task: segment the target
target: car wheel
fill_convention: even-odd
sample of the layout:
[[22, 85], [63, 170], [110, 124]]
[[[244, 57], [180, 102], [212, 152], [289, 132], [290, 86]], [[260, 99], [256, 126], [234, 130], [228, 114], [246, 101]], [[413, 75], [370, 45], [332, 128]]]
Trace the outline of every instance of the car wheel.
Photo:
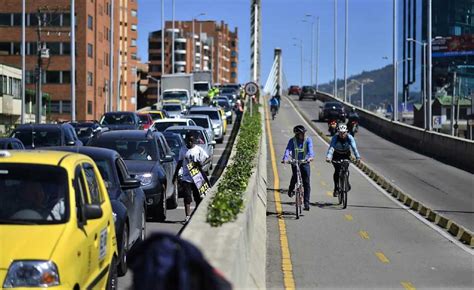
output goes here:
[[178, 186], [176, 181], [174, 184], [174, 191], [172, 197], [166, 200], [167, 205], [166, 203], [167, 210], [168, 209], [176, 209], [178, 206]]
[[120, 260], [119, 258], [119, 263], [117, 268], [117, 272], [118, 276], [122, 277], [123, 276], [127, 273], [127, 262], [128, 244], [129, 240], [128, 227], [127, 223], [125, 223], [123, 229], [122, 236], [122, 240], [121, 251], [119, 254]]
[[166, 213], [167, 215], [166, 208], [166, 189], [167, 188], [163, 187], [163, 194], [159, 204], [155, 207], [157, 221], [162, 222], [164, 222], [166, 219]]
[[118, 284], [117, 265], [116, 258], [115, 255], [112, 259], [109, 270], [109, 274], [107, 284], [107, 290], [114, 290], [118, 289]]

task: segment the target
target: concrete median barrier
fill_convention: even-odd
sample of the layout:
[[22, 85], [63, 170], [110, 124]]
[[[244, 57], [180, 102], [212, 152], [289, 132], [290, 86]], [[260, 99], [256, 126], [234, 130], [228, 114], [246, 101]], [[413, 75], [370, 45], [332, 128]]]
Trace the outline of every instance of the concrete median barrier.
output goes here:
[[[211, 191], [204, 199], [196, 210], [191, 220], [182, 233], [181, 237], [191, 242], [201, 250], [208, 261], [224, 275], [233, 285], [235, 289], [265, 289], [266, 285], [266, 238], [267, 168], [267, 151], [265, 126], [262, 126], [262, 133], [256, 161], [256, 167], [249, 181], [244, 197], [244, 209], [238, 216], [237, 221], [226, 223], [219, 227], [211, 227], [206, 221], [208, 205], [214, 195], [220, 181], [215, 185]], [[263, 106], [261, 106], [262, 125], [264, 119]], [[233, 149], [230, 159], [235, 155], [235, 149]]]

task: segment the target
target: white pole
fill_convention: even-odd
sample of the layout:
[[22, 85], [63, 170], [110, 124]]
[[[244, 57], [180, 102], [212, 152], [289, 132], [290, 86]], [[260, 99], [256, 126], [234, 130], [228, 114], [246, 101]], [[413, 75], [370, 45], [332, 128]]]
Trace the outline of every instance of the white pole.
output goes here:
[[26, 0], [22, 0], [22, 42], [21, 46], [22, 64], [22, 70], [21, 91], [21, 97], [22, 101], [21, 106], [21, 124], [25, 124], [25, 107], [26, 97], [25, 93], [26, 87], [26, 79], [25, 81], [26, 75], [26, 39], [25, 41], [26, 35]]
[[427, 83], [426, 77], [427, 73], [426, 75], [427, 67], [426, 68], [427, 49], [427, 44], [425, 43], [423, 43], [423, 52], [424, 56], [423, 63], [423, 80], [424, 78], [423, 85], [423, 110], [424, 118], [423, 127], [426, 131], [427, 127], [427, 88], [426, 81]]
[[347, 102], [347, 77], [348, 57], [348, 0], [346, 0], [345, 3], [345, 40], [344, 59], [344, 102]]
[[303, 40], [299, 40], [301, 41], [301, 81], [300, 79], [301, 83], [301, 88], [303, 85], [303, 62], [304, 64], [303, 57]]
[[428, 34], [427, 36], [428, 46], [428, 50], [427, 55], [428, 53], [427, 66], [428, 71], [427, 80], [427, 87], [428, 109], [428, 130], [431, 131], [432, 129], [432, 0], [428, 0], [428, 14], [427, 12], [428, 19], [427, 30]]
[[317, 47], [316, 64], [316, 77], [315, 75], [316, 81], [316, 89], [318, 92], [319, 88], [319, 78], [318, 80], [319, 72], [319, 46], [320, 40], [319, 42], [320, 34], [320, 18], [318, 15], [317, 20]]
[[315, 27], [314, 18], [313, 19], [311, 29], [311, 67], [310, 72], [311, 82], [311, 86], [314, 86], [313, 72], [314, 68], [314, 52], [315, 54], [314, 47], [314, 36], [315, 32], [314, 27]]
[[114, 4], [115, 0], [111, 0], [110, 9], [110, 34], [109, 38], [110, 46], [109, 58], [110, 56], [109, 63], [109, 98], [108, 111], [113, 111], [113, 97], [114, 65], [114, 11]]
[[454, 101], [456, 94], [456, 87], [457, 77], [456, 72], [454, 72], [453, 81], [453, 92], [451, 100], [451, 109], [450, 128], [450, 133], [453, 137], [454, 135], [454, 115], [455, 105]]
[[361, 87], [361, 108], [364, 109], [364, 85], [362, 82]]
[[71, 0], [71, 17], [70, 15], [71, 21], [71, 44], [70, 42], [71, 48], [71, 74], [71, 121], [76, 121], [76, 102], [75, 81], [76, 77], [75, 75], [76, 71], [75, 64], [76, 59], [75, 56], [75, 21], [75, 0]]
[[254, 20], [254, 62], [253, 81], [256, 82], [257, 82], [257, 61], [258, 41], [257, 43], [258, 37], [257, 32], [258, 14], [258, 6], [256, 3], [254, 6], [255, 15]]
[[337, 0], [334, 0], [334, 89], [333, 94], [336, 99], [337, 97]]
[[397, 47], [397, 0], [393, 0], [393, 105], [392, 120], [397, 122], [398, 118], [398, 74]]
[[192, 65], [191, 72], [194, 71], [195, 67], [195, 34], [195, 20], [193, 16], [192, 23]]
[[138, 73], [138, 68], [136, 65], [134, 68], [134, 72], [135, 76], [134, 78], [135, 88], [134, 92], [135, 106], [135, 111], [137, 111], [138, 101], [137, 97], [138, 95], [138, 77], [137, 79]]
[[175, 0], [172, 0], [172, 74], [176, 73], [175, 72]]
[[162, 77], [165, 73], [165, 52], [164, 54], [165, 45], [164, 40], [165, 42], [164, 34], [165, 36], [165, 30], [164, 11], [164, 0], [161, 0], [161, 45], [161, 75]]

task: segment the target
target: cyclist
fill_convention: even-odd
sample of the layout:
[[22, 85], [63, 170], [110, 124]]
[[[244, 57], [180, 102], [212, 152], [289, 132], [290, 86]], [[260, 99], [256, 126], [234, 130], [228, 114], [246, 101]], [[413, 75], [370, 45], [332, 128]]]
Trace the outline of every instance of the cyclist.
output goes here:
[[[289, 140], [284, 155], [282, 159], [282, 163], [286, 163], [290, 159], [290, 154], [293, 159], [300, 160], [306, 160], [309, 162], [300, 165], [301, 176], [302, 178], [304, 190], [304, 210], [309, 211], [310, 199], [310, 167], [309, 163], [314, 159], [313, 143], [311, 137], [305, 137], [306, 129], [303, 125], [296, 125], [293, 130], [295, 136]], [[296, 183], [297, 175], [297, 171], [296, 166], [292, 166], [292, 176], [289, 187], [288, 195], [291, 197], [294, 195], [294, 188]]]
[[[271, 109], [272, 115], [277, 113], [278, 112], [279, 102], [277, 98], [275, 97], [277, 96], [273, 96], [269, 101], [269, 104]], [[273, 113], [274, 112], [276, 113]]]
[[[347, 124], [348, 126], [348, 130], [353, 136], [354, 134], [354, 132], [356, 132], [358, 128], [359, 118], [359, 116], [357, 112], [356, 111], [355, 107], [352, 107], [351, 110], [348, 115], [348, 120]], [[354, 126], [355, 128], [353, 128]], [[355, 131], [353, 130], [355, 129]]]
[[[327, 154], [326, 158], [326, 162], [339, 161], [345, 159], [350, 159], [351, 153], [350, 149], [352, 148], [352, 150], [358, 162], [360, 159], [360, 155], [357, 149], [356, 142], [352, 136], [348, 134], [347, 126], [341, 123], [338, 128], [338, 134], [332, 137], [330, 145]], [[338, 178], [341, 167], [341, 163], [333, 163], [335, 170], [333, 175], [334, 187], [333, 196], [336, 197], [339, 189], [338, 186]], [[350, 184], [349, 187], [350, 190]]]

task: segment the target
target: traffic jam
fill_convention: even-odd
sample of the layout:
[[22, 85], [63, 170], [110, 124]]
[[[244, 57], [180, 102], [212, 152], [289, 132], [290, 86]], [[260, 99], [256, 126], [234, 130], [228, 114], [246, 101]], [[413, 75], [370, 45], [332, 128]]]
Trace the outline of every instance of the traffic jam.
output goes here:
[[[211, 175], [215, 165], [213, 161], [216, 144], [222, 144], [226, 135], [230, 134], [229, 125], [238, 120], [242, 111], [241, 86], [237, 85], [212, 86], [203, 82], [190, 84], [185, 74], [163, 76], [163, 90], [157, 104], [134, 111], [121, 111], [107, 112], [97, 121], [93, 120], [48, 124], [25, 124], [17, 126], [7, 138], [0, 138], [0, 184], [2, 200], [0, 204], [0, 284], [4, 288], [55, 287], [62, 289], [118, 289], [119, 278], [127, 273], [127, 253], [146, 238], [146, 222], [166, 222], [169, 211], [177, 210], [183, 189], [183, 167], [176, 169], [188, 148], [186, 139], [192, 136], [195, 145], [200, 147], [206, 154], [207, 158], [198, 168], [191, 168], [192, 175], [206, 176], [205, 181], [197, 185], [200, 193], [205, 193], [210, 186], [207, 176]], [[189, 221], [188, 216], [183, 224]]]

